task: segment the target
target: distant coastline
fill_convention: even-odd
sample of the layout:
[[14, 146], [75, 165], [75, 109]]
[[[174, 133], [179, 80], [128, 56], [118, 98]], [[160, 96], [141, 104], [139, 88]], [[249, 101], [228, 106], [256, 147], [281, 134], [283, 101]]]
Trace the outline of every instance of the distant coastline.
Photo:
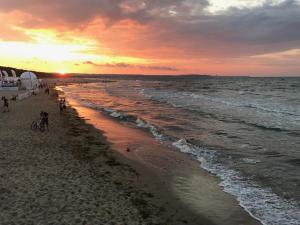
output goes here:
[[[56, 72], [43, 72], [32, 70], [30, 71], [35, 73], [40, 79], [45, 78], [49, 79], [50, 78], [78, 78], [82, 77], [87, 78], [107, 78], [130, 79], [137, 79], [141, 78], [150, 80], [153, 78], [161, 77], [163, 79], [170, 79], [175, 77], [178, 78], [186, 79], [209, 78], [233, 78], [231, 77], [238, 78], [299, 78], [300, 76], [274, 76], [270, 75], [266, 76], [241, 75], [230, 75], [208, 74], [175, 74], [171, 75], [155, 74], [118, 74], [110, 73], [112, 74], [106, 73], [100, 74], [90, 73], [72, 73], [60, 74]], [[14, 69], [18, 75], [29, 70], [24, 69], [4, 66], [0, 66], [0, 69], [9, 71]]]

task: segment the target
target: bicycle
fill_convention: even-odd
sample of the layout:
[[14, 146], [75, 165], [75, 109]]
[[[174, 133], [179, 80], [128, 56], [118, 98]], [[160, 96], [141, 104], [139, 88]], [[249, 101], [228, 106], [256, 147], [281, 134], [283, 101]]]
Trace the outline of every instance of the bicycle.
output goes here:
[[43, 118], [40, 118], [36, 120], [31, 123], [31, 130], [35, 131], [38, 130], [41, 132], [44, 132], [45, 130], [45, 124], [42, 119]]

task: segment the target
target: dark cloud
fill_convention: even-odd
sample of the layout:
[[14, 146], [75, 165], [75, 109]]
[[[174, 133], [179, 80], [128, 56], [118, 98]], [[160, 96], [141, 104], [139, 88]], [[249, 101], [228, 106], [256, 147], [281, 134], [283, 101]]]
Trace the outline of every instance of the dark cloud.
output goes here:
[[189, 13], [193, 8], [201, 6], [203, 8], [209, 5], [207, 0], [143, 0], [145, 1], [130, 0], [53, 0], [45, 2], [40, 0], [29, 0], [25, 1], [15, 0], [0, 0], [0, 4], [1, 6], [0, 11], [6, 12], [9, 11], [20, 11], [28, 13], [41, 19], [45, 22], [60, 21], [64, 22], [70, 25], [86, 23], [97, 17], [100, 17], [110, 22], [114, 22], [126, 19], [134, 20], [142, 23], [158, 17], [164, 17], [169, 16], [169, 10], [177, 11], [181, 14]]
[[121, 10], [122, 10], [119, 5], [123, 0], [116, 0], [112, 1], [108, 0], [63, 0], [65, 1], [57, 0], [52, 0], [47, 2], [39, 0], [29, 0], [25, 1], [13, 0], [8, 1], [6, 0], [0, 0], [0, 4], [1, 6], [0, 11], [6, 12], [13, 11], [19, 11], [27, 13], [32, 15], [38, 18], [37, 23], [41, 26], [45, 25], [61, 23], [66, 26], [73, 27], [79, 26], [86, 23], [92, 21], [95, 17], [99, 16], [106, 20], [119, 20], [122, 15]]
[[110, 63], [100, 64], [90, 61], [86, 61], [82, 63], [85, 64], [94, 66], [99, 67], [104, 67], [121, 68], [135, 68], [145, 70], [152, 70], [169, 71], [178, 71], [178, 69], [174, 67], [168, 66], [150, 65], [141, 65], [125, 63]]
[[176, 46], [180, 49], [185, 49], [191, 56], [222, 57], [226, 56], [231, 57], [236, 57], [246, 55], [269, 53], [297, 48], [300, 46], [300, 6], [298, 1], [292, 0], [288, 0], [277, 5], [265, 3], [263, 6], [250, 9], [245, 8], [243, 9], [232, 8], [220, 15], [204, 14], [193, 16], [176, 17], [166, 20], [165, 18], [155, 25], [155, 29], [162, 31], [158, 33], [158, 39], [170, 46]]
[[175, 67], [167, 66], [137, 66], [142, 69], [157, 70], [172, 71], [177, 71], [179, 70]]

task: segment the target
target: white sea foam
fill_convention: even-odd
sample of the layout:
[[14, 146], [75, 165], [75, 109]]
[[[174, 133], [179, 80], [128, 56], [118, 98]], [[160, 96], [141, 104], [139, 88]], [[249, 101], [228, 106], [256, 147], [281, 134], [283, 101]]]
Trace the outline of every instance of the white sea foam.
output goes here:
[[[134, 118], [134, 116], [132, 116], [124, 112], [121, 112], [117, 110], [101, 106], [101, 105], [90, 102], [87, 100], [82, 99], [80, 98], [75, 94], [68, 92], [68, 93], [70, 96], [78, 101], [84, 106], [94, 109], [99, 110], [103, 112], [108, 114], [109, 116], [120, 119], [121, 120], [128, 118]], [[160, 133], [158, 128], [147, 121], [140, 118], [136, 118], [135, 122], [134, 120], [136, 126], [142, 128], [149, 130], [154, 137], [156, 139], [163, 142], [164, 138], [163, 134]], [[66, 87], [64, 90], [66, 91]]]
[[162, 141], [164, 140], [164, 137], [163, 136], [156, 127], [149, 122], [141, 119], [139, 118], [137, 118], [136, 123], [137, 127], [139, 127], [148, 129], [151, 133], [157, 140]]
[[87, 107], [95, 109], [98, 109], [98, 106], [90, 102], [85, 101], [81, 101], [82, 104]]
[[115, 111], [109, 114], [109, 115], [116, 118], [123, 118], [124, 116], [125, 115], [119, 112]]
[[113, 113], [115, 111], [113, 109], [107, 108], [103, 108], [104, 111], [109, 113]]
[[249, 164], [254, 164], [262, 162], [259, 160], [248, 158], [243, 158], [242, 161]]
[[[95, 104], [85, 102], [84, 105], [88, 107], [100, 110], [105, 112], [109, 114], [108, 115], [115, 118], [119, 118], [121, 120], [125, 120], [128, 118], [133, 118], [135, 117], [131, 115], [124, 112], [120, 112], [120, 111], [95, 105]], [[140, 118], [136, 118], [135, 123], [136, 126], [141, 128], [148, 129], [151, 133], [157, 140], [162, 141], [164, 140], [164, 138], [163, 134], [160, 133], [158, 128], [153, 125], [149, 122]]]
[[258, 185], [254, 182], [243, 177], [236, 171], [225, 166], [217, 162], [217, 151], [205, 149], [189, 144], [183, 139], [173, 143], [173, 145], [184, 153], [193, 155], [198, 161], [200, 161], [203, 168], [219, 177], [223, 181], [219, 184], [224, 188], [225, 192], [229, 193], [237, 198], [241, 206], [253, 217], [259, 220], [265, 225], [299, 225], [300, 219], [300, 208], [295, 202], [286, 200], [273, 193], [271, 189], [263, 188]]

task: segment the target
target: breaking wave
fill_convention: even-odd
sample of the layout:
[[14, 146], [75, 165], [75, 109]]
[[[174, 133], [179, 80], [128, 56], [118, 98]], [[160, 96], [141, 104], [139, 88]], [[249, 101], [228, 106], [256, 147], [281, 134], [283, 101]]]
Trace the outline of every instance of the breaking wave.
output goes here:
[[[236, 171], [226, 167], [223, 165], [217, 162], [217, 151], [206, 149], [190, 144], [185, 139], [181, 139], [172, 144], [183, 153], [191, 155], [201, 163], [201, 167], [219, 177], [223, 181], [219, 184], [224, 188], [225, 192], [229, 193], [237, 198], [241, 206], [252, 216], [260, 221], [265, 225], [298, 225], [300, 220], [300, 208], [295, 202], [286, 200], [273, 193], [271, 189], [263, 188], [261, 187], [253, 181], [245, 178]], [[250, 160], [252, 164], [254, 162]]]

